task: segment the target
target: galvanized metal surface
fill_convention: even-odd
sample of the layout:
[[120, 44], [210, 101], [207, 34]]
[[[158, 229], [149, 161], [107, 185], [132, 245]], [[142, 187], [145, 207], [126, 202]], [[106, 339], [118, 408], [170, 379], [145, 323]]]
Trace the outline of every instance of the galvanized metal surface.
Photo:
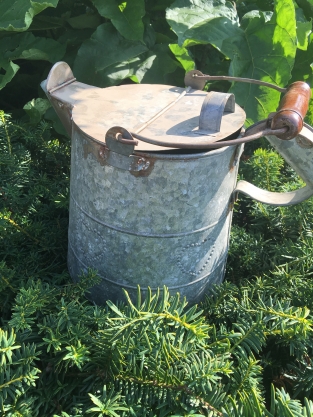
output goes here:
[[[92, 289], [91, 298], [97, 303], [102, 304], [108, 299], [115, 301], [123, 299], [122, 288], [128, 290], [131, 297], [135, 297], [138, 283], [144, 292], [148, 285], [153, 289], [167, 285], [172, 293], [179, 291], [192, 303], [199, 302], [212, 285], [223, 280], [228, 248], [233, 201], [239, 158], [243, 146], [231, 146], [203, 153], [197, 152], [171, 151], [167, 148], [140, 142], [138, 148], [134, 147], [130, 134], [124, 131], [125, 142], [116, 140], [118, 131], [113, 129], [105, 144], [105, 136], [108, 130], [115, 125], [153, 137], [168, 137], [170, 141], [201, 143], [201, 136], [194, 132], [199, 129], [199, 115], [206, 93], [174, 87], [153, 85], [133, 85], [101, 89], [76, 82], [67, 64], [60, 62], [50, 74], [47, 83], [43, 83], [43, 87], [72, 138], [71, 183], [68, 265], [72, 278], [77, 280], [82, 271], [90, 267], [97, 269], [102, 279], [101, 284]], [[312, 183], [311, 154], [310, 141], [303, 136], [292, 141], [284, 142], [274, 138], [269, 139], [307, 182]], [[238, 134], [244, 120], [244, 113], [236, 104], [234, 113], [223, 113], [220, 134], [226, 136]], [[48, 94], [47, 85], [52, 93]]]
[[283, 141], [279, 139], [274, 136], [267, 136], [268, 141], [272, 144], [283, 157], [298, 174], [304, 181], [308, 185], [312, 185], [313, 189], [313, 135], [312, 130], [305, 127], [303, 128], [299, 135], [295, 138], [291, 140], [287, 141]]
[[71, 191], [68, 263], [71, 275], [76, 281], [80, 272], [88, 267], [96, 268], [102, 278], [101, 284], [92, 290], [92, 299], [97, 303], [102, 303], [107, 299], [117, 300], [123, 298], [122, 288], [127, 289], [135, 297], [137, 283], [144, 289], [148, 286], [155, 288], [167, 285], [172, 293], [177, 291], [186, 296], [190, 302], [198, 302], [213, 283], [220, 283], [223, 279], [228, 246], [231, 217], [231, 198], [236, 180], [238, 155], [234, 146], [206, 153], [187, 155], [151, 154], [135, 153], [150, 162], [153, 168], [147, 176], [135, 175], [129, 171], [111, 166], [97, 156], [102, 148], [74, 124], [72, 138]]

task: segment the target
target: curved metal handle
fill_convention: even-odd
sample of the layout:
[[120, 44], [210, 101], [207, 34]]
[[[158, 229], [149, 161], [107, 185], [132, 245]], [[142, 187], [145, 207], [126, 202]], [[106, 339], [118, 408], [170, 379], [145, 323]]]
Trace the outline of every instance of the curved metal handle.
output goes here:
[[298, 190], [291, 192], [280, 193], [278, 192], [271, 192], [261, 189], [246, 181], [242, 180], [238, 182], [236, 187], [234, 191], [236, 193], [240, 192], [250, 197], [259, 202], [271, 205], [280, 206], [285, 206], [294, 205], [299, 203], [309, 198], [313, 195], [313, 186], [308, 185]]
[[200, 113], [199, 120], [199, 129], [194, 133], [206, 135], [211, 133], [220, 132], [221, 124], [222, 119], [224, 112], [233, 113], [235, 112], [235, 99], [234, 94], [230, 93], [209, 92], [206, 96], [203, 102]]
[[290, 140], [299, 134], [304, 124], [303, 120], [307, 112], [311, 95], [311, 90], [309, 85], [305, 82], [299, 81], [292, 84], [287, 88], [283, 88], [271, 83], [253, 79], [227, 76], [212, 76], [205, 74], [198, 70], [190, 70], [185, 77], [185, 85], [195, 89], [203, 89], [207, 81], [220, 80], [234, 81], [255, 84], [265, 86], [285, 93], [281, 100], [279, 107], [276, 113], [272, 118], [272, 122], [271, 126], [272, 130], [277, 130], [286, 127], [285, 131], [281, 133], [277, 133], [277, 137], [284, 140]]
[[[287, 206], [297, 204], [309, 198], [313, 195], [313, 133], [310, 128], [305, 126], [297, 137], [290, 141], [283, 141], [273, 136], [267, 137], [270, 142], [284, 158], [295, 170], [307, 184], [306, 186], [296, 191], [281, 193], [275, 192], [271, 192], [261, 189], [246, 181], [239, 181], [234, 191], [235, 195], [240, 192], [260, 202], [271, 205], [280, 206]], [[247, 130], [253, 134], [253, 131], [258, 128], [261, 128], [268, 122], [265, 120]]]

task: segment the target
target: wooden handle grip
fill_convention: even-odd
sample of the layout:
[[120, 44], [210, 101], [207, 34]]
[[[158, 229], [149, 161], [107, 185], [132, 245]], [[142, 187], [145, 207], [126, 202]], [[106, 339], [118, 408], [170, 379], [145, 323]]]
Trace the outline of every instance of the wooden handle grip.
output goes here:
[[311, 90], [309, 84], [299, 81], [290, 85], [287, 90], [281, 101], [278, 109], [272, 120], [271, 125], [271, 129], [279, 129], [284, 127], [288, 127], [288, 130], [283, 134], [277, 135], [280, 139], [289, 140], [297, 136], [303, 127], [303, 120], [307, 112], [311, 95]]

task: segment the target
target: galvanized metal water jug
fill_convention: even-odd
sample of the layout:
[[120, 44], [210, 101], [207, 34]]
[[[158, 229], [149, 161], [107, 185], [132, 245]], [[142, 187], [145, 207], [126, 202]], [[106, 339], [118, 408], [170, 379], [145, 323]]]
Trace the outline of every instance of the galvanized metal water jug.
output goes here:
[[[166, 284], [172, 293], [179, 292], [192, 303], [200, 301], [211, 286], [223, 280], [227, 255], [233, 204], [236, 193], [256, 194], [256, 199], [273, 204], [293, 204], [313, 195], [312, 175], [308, 168], [312, 158], [312, 133], [307, 126], [297, 138], [288, 142], [272, 137], [271, 141], [278, 141], [279, 150], [309, 184], [301, 190], [283, 195], [266, 192], [244, 182], [237, 183], [238, 163], [242, 149], [240, 135], [245, 119], [245, 112], [236, 104], [233, 94], [207, 93], [191, 85], [186, 89], [162, 85], [126, 85], [102, 89], [77, 82], [67, 64], [63, 62], [54, 65], [42, 86], [72, 139], [69, 235], [68, 266], [72, 279], [77, 280], [82, 271], [90, 267], [97, 270], [102, 279], [101, 283], [92, 289], [91, 296], [96, 303], [102, 304], [109, 299], [114, 301], [123, 299], [122, 287], [134, 298], [139, 284], [144, 293], [149, 286], [153, 290]], [[263, 122], [261, 129], [263, 133], [283, 132], [287, 129], [270, 130]], [[260, 131], [259, 127], [250, 130], [250, 136]]]

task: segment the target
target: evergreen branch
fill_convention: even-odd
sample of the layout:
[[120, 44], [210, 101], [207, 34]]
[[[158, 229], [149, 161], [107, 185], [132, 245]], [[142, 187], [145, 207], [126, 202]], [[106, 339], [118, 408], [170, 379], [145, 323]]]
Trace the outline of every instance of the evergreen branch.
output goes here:
[[[262, 327], [262, 324], [259, 320], [252, 324], [248, 323], [246, 323], [250, 325], [247, 332], [245, 328], [245, 332], [241, 335], [241, 338], [236, 341], [234, 345], [230, 348], [229, 352], [231, 353], [235, 351], [238, 346], [245, 344], [245, 342], [248, 342], [248, 345], [253, 347], [256, 352], [257, 353], [261, 348], [265, 341], [263, 337], [262, 336], [264, 335]], [[255, 343], [252, 343], [254, 339]]]
[[6, 118], [10, 117], [7, 115], [2, 111], [0, 111], [0, 119], [2, 123], [1, 124], [4, 128], [7, 140], [9, 154], [11, 155], [12, 153], [12, 149], [11, 140], [8, 129], [7, 125], [7, 121]]
[[13, 287], [7, 279], [2, 275], [1, 274], [1, 278], [5, 283], [11, 290], [15, 291], [15, 287], [14, 289]]
[[116, 376], [116, 380], [122, 380], [126, 382], [131, 382], [136, 384], [143, 385], [151, 386], [155, 388], [159, 388], [171, 390], [178, 392], [182, 392], [193, 398], [197, 400], [201, 403], [203, 407], [207, 408], [218, 416], [223, 416], [223, 413], [218, 410], [206, 401], [201, 397], [196, 394], [196, 393], [189, 389], [187, 385], [173, 385], [160, 382], [156, 380], [151, 380], [151, 381], [138, 378], [130, 377], [120, 374]]
[[306, 318], [309, 314], [310, 312], [311, 311], [304, 307], [303, 312], [304, 310], [304, 315], [303, 317], [299, 317], [292, 314], [277, 311], [272, 308], [260, 308], [260, 310], [267, 314], [272, 314], [273, 316], [277, 316], [286, 319], [288, 319], [293, 322], [298, 322], [306, 325], [311, 329], [313, 322], [312, 320], [307, 320]]
[[27, 375], [22, 375], [19, 377], [9, 381], [4, 384], [0, 385], [0, 389], [3, 389], [9, 386], [25, 379], [29, 379]]
[[244, 374], [239, 376], [242, 378], [241, 379], [239, 384], [236, 390], [237, 393], [240, 392], [245, 383], [249, 378], [251, 376], [251, 372], [253, 369], [253, 368], [258, 362], [257, 360], [250, 358], [249, 359], [248, 366], [245, 370]]
[[35, 242], [35, 243], [40, 244], [40, 241], [32, 236], [24, 229], [20, 226], [12, 219], [6, 216], [3, 216], [3, 219], [7, 221], [17, 229], [23, 233], [29, 238]]

